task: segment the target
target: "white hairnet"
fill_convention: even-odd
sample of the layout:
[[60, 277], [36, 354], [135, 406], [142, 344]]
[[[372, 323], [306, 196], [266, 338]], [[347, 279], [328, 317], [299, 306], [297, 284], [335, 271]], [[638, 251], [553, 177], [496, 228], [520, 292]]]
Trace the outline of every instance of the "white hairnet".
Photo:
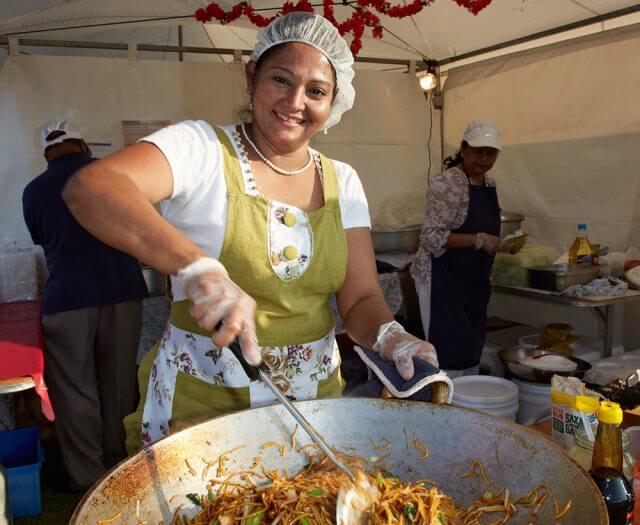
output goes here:
[[337, 93], [333, 103], [331, 112], [325, 124], [326, 129], [339, 122], [343, 113], [352, 108], [355, 97], [355, 91], [352, 85], [354, 75], [352, 54], [347, 44], [333, 24], [320, 15], [306, 12], [293, 12], [276, 19], [259, 32], [257, 42], [250, 60], [257, 61], [268, 49], [285, 42], [302, 42], [314, 47], [323, 53], [331, 63], [335, 71], [337, 86]]

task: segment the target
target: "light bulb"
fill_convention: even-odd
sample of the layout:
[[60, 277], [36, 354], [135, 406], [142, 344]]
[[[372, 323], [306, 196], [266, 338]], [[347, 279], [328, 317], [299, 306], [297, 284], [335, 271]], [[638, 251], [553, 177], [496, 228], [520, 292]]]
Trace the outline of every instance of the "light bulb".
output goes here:
[[435, 88], [437, 84], [437, 80], [434, 74], [429, 72], [419, 77], [419, 84], [421, 89], [426, 92]]

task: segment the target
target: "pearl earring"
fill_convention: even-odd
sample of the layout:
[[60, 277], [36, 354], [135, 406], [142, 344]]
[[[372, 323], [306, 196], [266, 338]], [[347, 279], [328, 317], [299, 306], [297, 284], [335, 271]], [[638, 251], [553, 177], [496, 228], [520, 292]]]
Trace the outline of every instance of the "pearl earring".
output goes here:
[[322, 129], [322, 133], [325, 135], [329, 134], [328, 133], [328, 131], [326, 127]]
[[249, 112], [253, 112], [253, 102], [251, 98], [248, 105]]

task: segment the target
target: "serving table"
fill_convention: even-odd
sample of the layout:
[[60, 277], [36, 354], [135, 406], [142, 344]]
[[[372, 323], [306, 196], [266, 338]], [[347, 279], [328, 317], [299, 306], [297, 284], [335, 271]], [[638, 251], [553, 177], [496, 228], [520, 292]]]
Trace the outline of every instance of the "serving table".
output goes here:
[[603, 357], [610, 357], [612, 353], [614, 329], [613, 325], [614, 313], [614, 309], [621, 304], [640, 300], [640, 292], [633, 290], [629, 290], [625, 294], [617, 296], [600, 296], [578, 297], [563, 296], [560, 292], [555, 292], [544, 290], [525, 287], [519, 287], [496, 284], [492, 284], [492, 288], [493, 292], [528, 298], [541, 301], [564, 305], [569, 307], [586, 308], [591, 308], [598, 314], [604, 325], [604, 340]]

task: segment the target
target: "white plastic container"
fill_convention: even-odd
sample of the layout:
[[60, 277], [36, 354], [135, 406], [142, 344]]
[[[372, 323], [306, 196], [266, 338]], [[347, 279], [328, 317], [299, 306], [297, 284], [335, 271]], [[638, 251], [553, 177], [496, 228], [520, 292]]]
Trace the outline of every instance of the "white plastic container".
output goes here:
[[454, 388], [453, 403], [459, 406], [470, 408], [515, 421], [518, 408], [519, 393], [517, 387], [508, 380], [496, 377], [475, 375], [476, 376], [465, 376], [453, 379]]
[[516, 417], [516, 422], [525, 425], [529, 425], [534, 423], [545, 416], [551, 416], [551, 401], [550, 394], [551, 386], [543, 384], [528, 382], [520, 380], [512, 379], [512, 381], [517, 387], [519, 391], [519, 408]]

